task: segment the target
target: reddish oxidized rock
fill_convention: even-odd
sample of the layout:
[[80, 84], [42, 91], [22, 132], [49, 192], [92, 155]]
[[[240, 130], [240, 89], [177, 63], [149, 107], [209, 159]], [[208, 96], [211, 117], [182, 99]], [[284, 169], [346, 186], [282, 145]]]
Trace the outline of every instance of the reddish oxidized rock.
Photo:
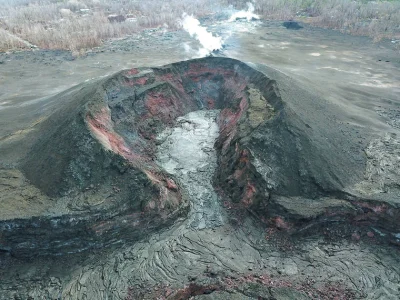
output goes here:
[[178, 190], [178, 188], [174, 181], [173, 180], [168, 178], [166, 181], [167, 183], [167, 188], [171, 190], [176, 191]]
[[277, 229], [284, 230], [289, 230], [291, 227], [290, 223], [286, 222], [281, 216], [276, 216], [271, 220], [274, 225]]
[[369, 231], [368, 230], [367, 235], [369, 238], [373, 238], [375, 235], [373, 232]]
[[352, 240], [355, 241], [359, 241], [361, 238], [360, 234], [356, 232], [354, 232], [351, 236]]

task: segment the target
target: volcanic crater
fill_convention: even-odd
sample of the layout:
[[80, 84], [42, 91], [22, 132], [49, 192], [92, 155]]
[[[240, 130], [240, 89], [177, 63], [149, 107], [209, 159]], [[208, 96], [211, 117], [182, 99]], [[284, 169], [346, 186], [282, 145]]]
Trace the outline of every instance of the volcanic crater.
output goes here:
[[[268, 227], [266, 239], [278, 232], [278, 239], [318, 233], [342, 238], [346, 235], [354, 239], [354, 229], [377, 226], [382, 234], [375, 239], [397, 243], [393, 237], [400, 219], [398, 206], [371, 200], [358, 194], [351, 188], [363, 180], [366, 162], [361, 150], [354, 150], [353, 141], [344, 139], [338, 131], [323, 123], [331, 121], [329, 115], [311, 113], [322, 108], [319, 99], [298, 87], [291, 89], [296, 83], [286, 79], [279, 84], [266, 73], [280, 79], [284, 76], [268, 69], [227, 58], [210, 57], [176, 63], [162, 67], [129, 69], [92, 83], [84, 85], [73, 93], [59, 94], [66, 103], [39, 126], [40, 130], [33, 134], [34, 139], [29, 154], [20, 162], [20, 168], [30, 183], [54, 202], [47, 214], [26, 219], [1, 220], [0, 251], [15, 258], [56, 257], [98, 249], [129, 245], [129, 241], [138, 241], [163, 228], [183, 223], [193, 232], [225, 226], [232, 228], [242, 225], [247, 214], [255, 218], [261, 227]], [[174, 242], [172, 237], [165, 237], [165, 246]], [[152, 264], [146, 272], [155, 272]], [[71, 283], [70, 289], [80, 290]]]
[[[137, 68], [126, 70], [83, 88], [63, 107], [41, 125], [42, 131], [27, 157], [21, 164], [21, 168], [29, 181], [56, 203], [48, 216], [35, 217], [31, 220], [4, 221], [3, 248], [17, 256], [25, 256], [72, 253], [138, 239], [153, 230], [169, 224], [189, 211], [191, 190], [197, 184], [182, 187], [182, 179], [166, 171], [158, 161], [157, 152], [161, 142], [160, 137], [165, 129], [177, 126], [179, 118], [194, 112], [209, 110], [215, 112], [215, 121], [218, 127], [215, 139], [210, 146], [216, 153], [216, 164], [208, 167], [213, 169], [206, 178], [212, 185], [207, 191], [215, 194], [208, 210], [219, 210], [221, 205], [240, 211], [249, 211], [265, 223], [285, 229], [292, 228], [292, 224], [284, 220], [294, 217], [294, 223], [302, 224], [319, 215], [340, 216], [357, 215], [357, 208], [345, 201], [354, 199], [343, 189], [358, 180], [363, 170], [354, 166], [352, 173], [344, 171], [341, 165], [356, 166], [353, 157], [338, 154], [334, 149], [340, 147], [332, 141], [325, 139], [317, 124], [306, 124], [293, 108], [281, 98], [277, 84], [263, 73], [242, 62], [226, 58], [211, 57], [181, 62], [158, 68]], [[304, 205], [309, 206], [312, 213], [297, 213]], [[356, 206], [363, 208], [375, 205], [361, 203]], [[206, 226], [222, 224], [220, 219]], [[310, 104], [304, 103], [304, 110]]]
[[[178, 118], [191, 112], [208, 110], [217, 111], [216, 120], [219, 134], [215, 143], [218, 165], [215, 173], [208, 179], [225, 199], [242, 205], [248, 208], [257, 208], [267, 205], [269, 196], [268, 184], [257, 170], [252, 161], [252, 152], [248, 146], [252, 133], [273, 119], [281, 118], [283, 104], [274, 81], [243, 63], [232, 59], [216, 58], [207, 58], [193, 61], [182, 62], [159, 68], [138, 68], [123, 71], [94, 85], [82, 89], [67, 106], [57, 112], [41, 125], [46, 134], [39, 136], [27, 158], [22, 163], [22, 170], [29, 181], [47, 195], [61, 203], [53, 211], [53, 217], [38, 217], [33, 230], [30, 222], [24, 220], [9, 233], [5, 248], [17, 255], [35, 255], [33, 249], [39, 249], [41, 254], [61, 254], [57, 251], [68, 253], [99, 246], [94, 236], [101, 236], [102, 244], [112, 244], [129, 229], [129, 238], [135, 237], [134, 230], [140, 235], [148, 229], [158, 227], [186, 212], [189, 205], [188, 191], [182, 190], [179, 181], [157, 164], [156, 151], [160, 142], [157, 136], [166, 128], [174, 127]], [[57, 232], [61, 227], [68, 232], [81, 231], [79, 239]], [[15, 239], [11, 232], [16, 230], [27, 233]], [[48, 237], [36, 240], [39, 235]], [[50, 225], [52, 231], [45, 229]]]

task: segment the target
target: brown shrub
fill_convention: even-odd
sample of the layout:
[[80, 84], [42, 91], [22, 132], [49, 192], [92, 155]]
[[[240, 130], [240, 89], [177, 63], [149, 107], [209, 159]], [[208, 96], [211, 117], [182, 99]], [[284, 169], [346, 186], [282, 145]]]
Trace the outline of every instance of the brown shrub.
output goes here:
[[2, 51], [4, 52], [10, 50], [15, 50], [28, 49], [29, 47], [17, 38], [12, 35], [4, 29], [0, 28], [0, 52]]

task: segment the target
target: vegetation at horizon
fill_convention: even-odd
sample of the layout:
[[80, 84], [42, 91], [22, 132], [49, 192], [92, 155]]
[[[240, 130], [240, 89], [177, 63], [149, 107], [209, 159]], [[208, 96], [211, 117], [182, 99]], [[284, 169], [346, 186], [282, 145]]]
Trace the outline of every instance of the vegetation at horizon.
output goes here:
[[[147, 28], [163, 28], [167, 30], [179, 29], [179, 21], [183, 13], [192, 14], [196, 17], [213, 16], [234, 9], [247, 9], [246, 0], [158, 0], [136, 1], [108, 0], [0, 0], [0, 51], [19, 50], [28, 49], [35, 46], [44, 49], [63, 49], [72, 51], [76, 53], [101, 45], [106, 40], [124, 37], [140, 32]], [[257, 0], [254, 4], [256, 12], [264, 19], [281, 20], [299, 20], [315, 26], [338, 30], [351, 34], [369, 36], [375, 41], [387, 38], [400, 41], [400, 0], [380, 1], [356, 0]]]

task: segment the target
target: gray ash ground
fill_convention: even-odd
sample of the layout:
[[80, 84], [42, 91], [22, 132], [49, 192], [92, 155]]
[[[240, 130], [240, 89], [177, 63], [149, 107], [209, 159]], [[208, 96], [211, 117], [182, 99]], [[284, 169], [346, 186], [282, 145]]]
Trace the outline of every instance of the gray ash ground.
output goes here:
[[[396, 110], [399, 92], [398, 53], [382, 44], [374, 45], [365, 38], [352, 37], [329, 31], [305, 27], [300, 30], [286, 30], [281, 23], [269, 22], [263, 26], [241, 23], [234, 26], [222, 24], [212, 27], [223, 34], [235, 27], [222, 55], [262, 64], [252, 65], [275, 80], [285, 102], [286, 115], [300, 117], [278, 128], [288, 127], [295, 135], [292, 139], [299, 154], [314, 164], [316, 157], [303, 146], [298, 129], [304, 127], [308, 139], [322, 145], [328, 156], [332, 153], [333, 166], [348, 174], [343, 177], [357, 179], [343, 182], [340, 193], [325, 194], [312, 198], [271, 194], [270, 214], [263, 219], [260, 211], [255, 211], [226, 200], [214, 183], [218, 151], [213, 146], [216, 132], [211, 128], [216, 111], [196, 111], [184, 116], [157, 141], [159, 164], [176, 178], [176, 183], [188, 197], [192, 210], [152, 233], [144, 233], [138, 242], [127, 239], [110, 247], [55, 257], [43, 255], [33, 259], [13, 257], [5, 246], [0, 248], [0, 299], [260, 299], [398, 299], [400, 286], [399, 237], [399, 193], [398, 154], [399, 148]], [[96, 195], [97, 185], [92, 186], [68, 208], [53, 206], [58, 200], [48, 196], [30, 182], [19, 168], [21, 160], [36, 141], [29, 138], [43, 122], [64, 104], [69, 95], [80, 94], [87, 84], [82, 84], [57, 97], [48, 96], [80, 82], [128, 67], [161, 65], [189, 57], [179, 43], [185, 39], [195, 48], [196, 43], [180, 32], [164, 35], [154, 30], [138, 38], [113, 42], [85, 57], [72, 60], [68, 53], [38, 52], [2, 55], [0, 77], [2, 88], [0, 95], [0, 153], [1, 157], [0, 196], [1, 219], [16, 225], [26, 223], [31, 231], [51, 214], [82, 213], [103, 204]], [[199, 158], [207, 158], [207, 166], [200, 160], [189, 160], [177, 150], [186, 148], [189, 143], [175, 138], [179, 132], [196, 140]], [[253, 145], [264, 143], [270, 151], [289, 139], [275, 139], [266, 126], [253, 135]], [[123, 181], [102, 187], [110, 199], [118, 199]], [[254, 160], [254, 166], [261, 176], [271, 176], [269, 168]], [[96, 229], [108, 231], [111, 236], [120, 234], [120, 229], [103, 226]], [[254, 154], [262, 158], [279, 152], [264, 151], [264, 155]], [[201, 135], [196, 136], [196, 122], [207, 126], [200, 126]], [[355, 165], [342, 163], [342, 157], [348, 158]], [[30, 223], [30, 216], [38, 216], [36, 223]], [[115, 217], [122, 223], [132, 219]], [[0, 241], [8, 235], [1, 232]], [[192, 168], [188, 173], [183, 168]]]

